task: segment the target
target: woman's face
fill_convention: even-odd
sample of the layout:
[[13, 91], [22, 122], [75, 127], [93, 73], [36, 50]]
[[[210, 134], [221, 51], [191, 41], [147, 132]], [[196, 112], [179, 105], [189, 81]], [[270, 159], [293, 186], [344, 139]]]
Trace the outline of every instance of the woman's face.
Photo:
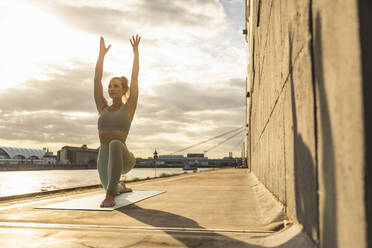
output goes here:
[[121, 98], [124, 94], [124, 89], [123, 91], [122, 85], [120, 81], [116, 79], [112, 79], [114, 80], [111, 80], [108, 87], [108, 91], [110, 98], [117, 98], [117, 97]]

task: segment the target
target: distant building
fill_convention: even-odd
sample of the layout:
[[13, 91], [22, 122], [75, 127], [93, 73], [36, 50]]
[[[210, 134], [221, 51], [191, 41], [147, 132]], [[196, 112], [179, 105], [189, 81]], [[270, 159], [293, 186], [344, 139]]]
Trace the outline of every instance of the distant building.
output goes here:
[[184, 158], [184, 155], [159, 155], [159, 159], [177, 159]]
[[202, 153], [188, 153], [187, 156], [187, 158], [203, 158], [204, 156], [204, 154]]
[[[55, 165], [57, 160], [57, 156], [52, 154], [54, 153], [52, 152], [46, 151], [43, 157], [43, 158], [47, 163], [48, 164], [53, 164]], [[45, 149], [44, 147], [43, 150]]]
[[[159, 155], [156, 161], [156, 166], [166, 168], [185, 168], [189, 166], [195, 166], [198, 168], [211, 168], [229, 166], [236, 166], [236, 159], [230, 157], [226, 157], [222, 159], [210, 159], [202, 153], [189, 153], [185, 155], [187, 156], [181, 155], [174, 155], [176, 154], [168, 155]], [[155, 161], [151, 156], [146, 159], [140, 158], [136, 158], [136, 166], [140, 168], [147, 167], [155, 167]]]
[[208, 157], [204, 157], [204, 154], [202, 153], [188, 153], [187, 156], [187, 164], [192, 165], [203, 166], [207, 166], [208, 164]]
[[18, 147], [0, 146], [0, 164], [12, 165], [23, 164], [28, 164], [32, 165], [33, 164], [37, 165], [50, 164], [56, 164], [56, 156], [54, 156], [52, 152], [47, 152], [43, 149], [38, 149]]
[[57, 152], [57, 164], [62, 165], [88, 165], [93, 166], [97, 164], [98, 151], [98, 147], [97, 149], [91, 149], [87, 147], [88, 146], [84, 144], [80, 147], [68, 146], [63, 146], [62, 149]]

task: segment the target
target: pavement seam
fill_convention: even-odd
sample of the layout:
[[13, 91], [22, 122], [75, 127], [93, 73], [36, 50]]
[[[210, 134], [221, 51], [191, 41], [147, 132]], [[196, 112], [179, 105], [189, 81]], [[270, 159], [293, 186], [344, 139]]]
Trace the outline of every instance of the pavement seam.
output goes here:
[[237, 229], [224, 229], [196, 228], [164, 227], [157, 227], [135, 226], [128, 226], [106, 225], [100, 225], [78, 224], [50, 223], [31, 222], [0, 222], [0, 228], [7, 228], [11, 227], [16, 228], [39, 228], [54, 229], [58, 228], [63, 229], [103, 229], [136, 230], [158, 231], [175, 232], [200, 233], [247, 233], [264, 234], [268, 234], [275, 233], [275, 231], [269, 230], [253, 230], [245, 229], [241, 230]]

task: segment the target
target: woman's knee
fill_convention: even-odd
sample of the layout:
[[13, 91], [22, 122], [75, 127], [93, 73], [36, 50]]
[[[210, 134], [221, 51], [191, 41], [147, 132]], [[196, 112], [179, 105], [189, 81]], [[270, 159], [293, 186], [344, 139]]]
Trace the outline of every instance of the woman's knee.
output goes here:
[[109, 149], [111, 150], [112, 148], [116, 149], [120, 148], [123, 144], [120, 140], [113, 140], [109, 142]]
[[124, 165], [122, 169], [122, 174], [126, 174], [127, 173], [135, 166], [136, 162], [136, 160], [134, 154], [130, 152], [128, 152], [128, 156], [124, 157]]

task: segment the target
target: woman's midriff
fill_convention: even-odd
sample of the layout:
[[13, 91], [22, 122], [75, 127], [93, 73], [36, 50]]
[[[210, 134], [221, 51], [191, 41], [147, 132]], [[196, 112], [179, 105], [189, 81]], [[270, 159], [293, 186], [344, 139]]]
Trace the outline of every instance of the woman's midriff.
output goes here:
[[100, 143], [103, 144], [109, 143], [111, 141], [115, 139], [122, 141], [124, 144], [128, 135], [124, 132], [120, 130], [101, 130], [100, 129], [99, 134]]

